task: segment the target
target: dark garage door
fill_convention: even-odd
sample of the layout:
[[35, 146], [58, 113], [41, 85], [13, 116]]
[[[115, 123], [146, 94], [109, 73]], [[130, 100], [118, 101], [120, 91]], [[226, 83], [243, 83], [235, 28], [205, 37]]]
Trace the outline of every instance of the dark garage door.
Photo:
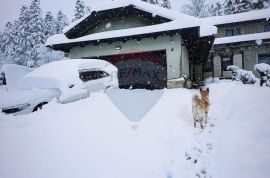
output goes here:
[[129, 89], [127, 88], [140, 89], [161, 89], [166, 88], [167, 84], [167, 73], [166, 54], [166, 51], [159, 51], [139, 53], [133, 53], [125, 54], [110, 56], [104, 56], [99, 58], [106, 60], [115, 65], [118, 69], [118, 74], [119, 84], [120, 88]]

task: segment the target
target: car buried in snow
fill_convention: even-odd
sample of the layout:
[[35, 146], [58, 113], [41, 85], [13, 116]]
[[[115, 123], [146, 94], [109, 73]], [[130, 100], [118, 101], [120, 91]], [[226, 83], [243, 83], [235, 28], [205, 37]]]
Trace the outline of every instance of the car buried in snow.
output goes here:
[[105, 91], [111, 88], [118, 88], [117, 68], [113, 65], [103, 60], [93, 59], [73, 59], [71, 60], [63, 60], [46, 64], [25, 75], [16, 82], [16, 87], [10, 88], [8, 90], [2, 97], [0, 104], [1, 111], [6, 114], [27, 114], [36, 111], [49, 102], [56, 98], [57, 102], [63, 104], [76, 101], [90, 96], [90, 94], [94, 92]]

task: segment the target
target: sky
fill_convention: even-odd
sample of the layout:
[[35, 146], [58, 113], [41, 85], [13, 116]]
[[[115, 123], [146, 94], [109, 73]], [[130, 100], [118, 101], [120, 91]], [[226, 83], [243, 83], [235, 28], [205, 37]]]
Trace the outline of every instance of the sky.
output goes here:
[[[32, 0], [0, 0], [0, 30], [2, 30], [7, 22], [9, 21], [13, 21], [18, 18], [21, 5], [25, 5], [29, 6]], [[41, 0], [41, 5], [43, 12], [43, 16], [47, 11], [51, 11], [54, 15], [60, 10], [62, 10], [69, 18], [71, 20], [73, 16], [74, 12], [74, 8], [76, 0]], [[181, 5], [187, 2], [189, 0], [171, 0], [172, 5], [174, 9], [180, 9]], [[90, 7], [95, 5], [96, 4], [101, 3], [107, 1], [112, 1], [110, 0], [84, 0], [86, 4], [90, 6]], [[210, 1], [214, 1], [216, 0], [212, 0]]]

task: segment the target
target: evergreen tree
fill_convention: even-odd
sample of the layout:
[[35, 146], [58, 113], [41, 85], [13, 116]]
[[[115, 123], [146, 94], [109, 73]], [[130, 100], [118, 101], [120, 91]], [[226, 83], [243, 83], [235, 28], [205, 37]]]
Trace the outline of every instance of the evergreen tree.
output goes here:
[[64, 28], [65, 27], [69, 25], [68, 19], [66, 15], [65, 16], [61, 10], [57, 13], [56, 22], [57, 20], [56, 27], [56, 32], [57, 34], [62, 33], [62, 32]]
[[56, 33], [57, 29], [56, 31], [56, 22], [51, 12], [47, 12], [45, 16], [44, 23], [44, 32], [46, 39], [52, 35]]
[[270, 0], [252, 0], [251, 5], [253, 10], [258, 9], [260, 9], [269, 8], [270, 4]]
[[207, 3], [206, 5], [206, 0], [189, 0], [189, 3], [182, 6], [182, 11], [187, 14], [192, 16], [199, 17], [203, 17], [208, 16], [207, 8], [208, 10], [209, 8], [207, 7], [209, 7]]
[[210, 16], [220, 16], [224, 15], [224, 9], [223, 5], [219, 2], [218, 2], [214, 4], [213, 4], [210, 6], [209, 7], [208, 12]]
[[250, 11], [251, 9], [251, 1], [249, 0], [235, 0], [234, 3], [235, 9], [234, 13], [238, 13]]
[[224, 5], [224, 14], [227, 15], [235, 13], [235, 11], [234, 0], [225, 0]]
[[170, 9], [171, 7], [170, 1], [168, 0], [143, 0], [141, 1], [147, 2], [152, 4], [156, 4], [162, 7]]
[[75, 21], [83, 17], [86, 13], [86, 7], [84, 1], [80, 0], [77, 0], [76, 3], [75, 8], [75, 12], [73, 21]]

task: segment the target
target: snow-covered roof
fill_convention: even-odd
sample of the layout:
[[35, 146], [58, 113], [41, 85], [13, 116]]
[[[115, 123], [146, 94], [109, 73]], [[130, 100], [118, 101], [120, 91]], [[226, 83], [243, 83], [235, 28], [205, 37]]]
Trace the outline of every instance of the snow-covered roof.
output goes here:
[[260, 10], [255, 10], [247, 12], [235, 14], [221, 16], [217, 16], [202, 18], [202, 21], [205, 23], [213, 25], [219, 25], [224, 24], [241, 22], [248, 21], [263, 19], [265, 19], [269, 20], [270, 16], [270, 8], [266, 9]]
[[259, 40], [270, 39], [270, 32], [264, 32], [262, 33], [248, 34], [244, 35], [232, 36], [228, 37], [216, 38], [214, 44], [217, 45], [222, 44], [235, 43], [249, 41], [255, 41]]
[[195, 27], [200, 27], [200, 37], [207, 36], [209, 36], [217, 33], [217, 29], [216, 27], [211, 25], [203, 24], [198, 20], [194, 21], [190, 21], [189, 19], [184, 19], [182, 20], [177, 20], [161, 24], [134, 28], [117, 30], [111, 31], [103, 32], [92, 34], [78, 38], [74, 39], [68, 39], [65, 35], [61, 34], [58, 34], [51, 37], [47, 40], [46, 45], [48, 46], [58, 44], [73, 43], [77, 42], [94, 41], [98, 40], [114, 38], [121, 37], [125, 37], [143, 34], [147, 34], [151, 33], [167, 31], [181, 29]]
[[153, 16], [159, 15], [159, 16], [170, 19], [170, 20], [183, 19], [188, 19], [191, 21], [197, 20], [197, 18], [168, 9], [155, 5], [149, 3], [143, 2], [140, 0], [117, 0], [113, 1], [105, 2], [92, 7], [91, 12], [83, 17], [72, 23], [67, 27], [63, 30], [63, 34], [67, 32], [74, 27], [84, 20], [93, 13], [96, 12], [123, 7], [132, 6], [137, 9], [145, 11], [153, 14]]

